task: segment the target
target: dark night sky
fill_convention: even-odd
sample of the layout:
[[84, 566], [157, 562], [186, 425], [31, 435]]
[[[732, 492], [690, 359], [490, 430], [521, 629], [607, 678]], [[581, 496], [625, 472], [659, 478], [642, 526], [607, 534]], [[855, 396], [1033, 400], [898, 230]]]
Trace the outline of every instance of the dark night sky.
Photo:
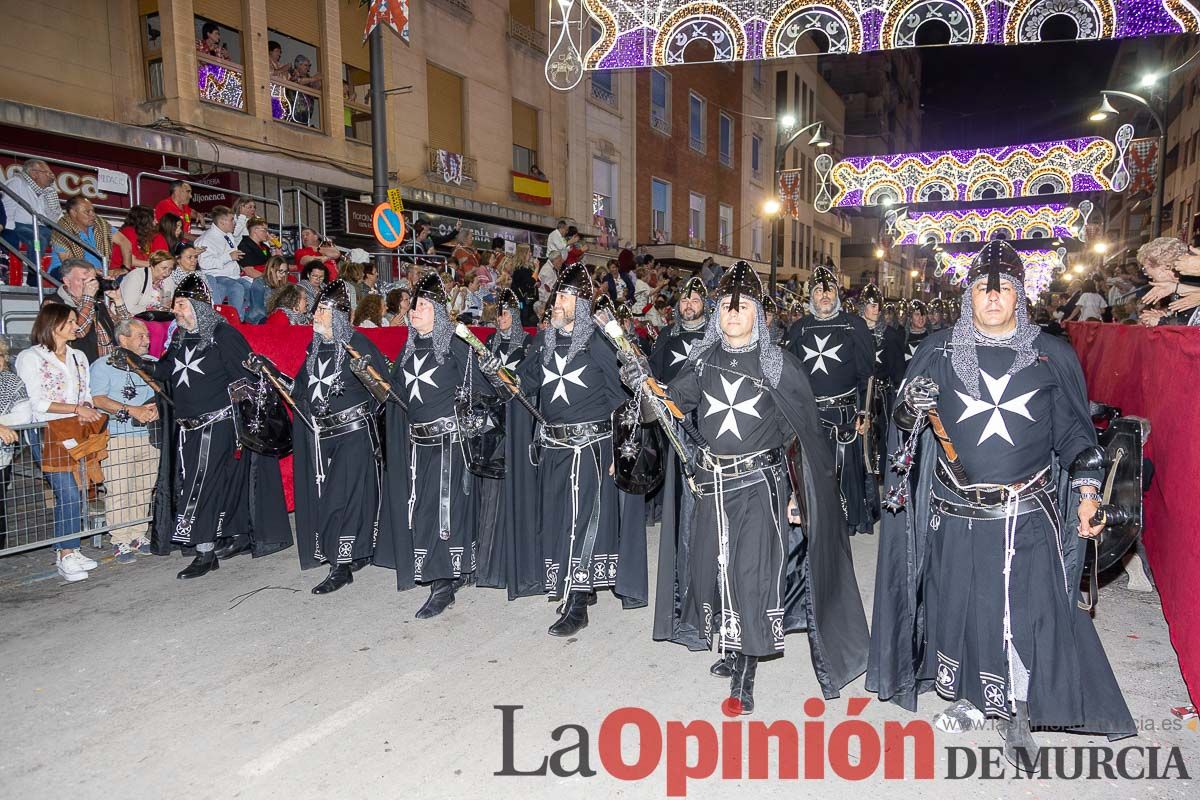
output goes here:
[[960, 147], [988, 147], [1073, 137], [1101, 133], [1085, 117], [1099, 103], [1099, 91], [1105, 86], [1119, 42], [1067, 42], [1020, 46], [936, 47], [922, 48], [922, 149], [933, 150]]

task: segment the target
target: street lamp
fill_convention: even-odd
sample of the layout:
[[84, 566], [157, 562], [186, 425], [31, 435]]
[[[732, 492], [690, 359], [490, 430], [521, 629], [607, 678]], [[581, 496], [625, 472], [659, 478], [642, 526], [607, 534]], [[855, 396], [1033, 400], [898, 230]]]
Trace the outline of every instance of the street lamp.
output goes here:
[[[1142, 105], [1149, 113], [1159, 130], [1156, 170], [1155, 189], [1152, 212], [1152, 238], [1158, 238], [1162, 231], [1162, 210], [1165, 187], [1165, 161], [1167, 150], [1167, 130], [1161, 112], [1165, 112], [1164, 104], [1156, 98], [1153, 103], [1141, 96], [1133, 93], [1115, 90], [1103, 90], [1101, 94], [1102, 100], [1101, 105], [1089, 115], [1089, 119], [1096, 122], [1103, 121], [1119, 113], [1111, 104], [1110, 97], [1123, 98]], [[1144, 77], [1142, 85], [1149, 85]]]
[[776, 198], [770, 198], [763, 203], [763, 207], [762, 209], [765, 215], [773, 217], [778, 214], [781, 208], [781, 204]]
[[1108, 252], [1109, 246], [1106, 242], [1102, 241], [1098, 241], [1093, 245], [1093, 249], [1095, 253], [1102, 255]]
[[885, 255], [884, 248], [880, 247], [875, 249], [874, 254], [875, 258], [882, 259]]
[[[779, 127], [775, 141], [773, 183], [777, 191], [780, 185], [780, 173], [784, 170], [787, 150], [806, 132], [813, 131], [807, 144], [819, 148], [826, 148], [832, 144], [831, 140], [824, 136], [824, 124], [820, 120], [792, 131], [796, 124], [796, 117], [790, 113], [779, 118]], [[779, 202], [772, 199], [763, 205], [766, 212], [769, 203], [775, 203], [774, 214], [771, 231], [771, 257], [769, 281], [769, 291], [774, 297], [777, 281], [777, 274], [782, 258], [783, 218], [779, 212]]]

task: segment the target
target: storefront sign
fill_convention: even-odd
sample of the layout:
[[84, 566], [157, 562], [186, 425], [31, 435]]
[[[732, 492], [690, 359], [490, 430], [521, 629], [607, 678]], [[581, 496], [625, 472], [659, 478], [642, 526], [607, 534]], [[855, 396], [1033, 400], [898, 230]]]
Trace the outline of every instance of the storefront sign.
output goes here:
[[374, 206], [370, 203], [346, 199], [344, 203], [344, 226], [346, 234], [365, 236], [374, 236], [373, 218]]

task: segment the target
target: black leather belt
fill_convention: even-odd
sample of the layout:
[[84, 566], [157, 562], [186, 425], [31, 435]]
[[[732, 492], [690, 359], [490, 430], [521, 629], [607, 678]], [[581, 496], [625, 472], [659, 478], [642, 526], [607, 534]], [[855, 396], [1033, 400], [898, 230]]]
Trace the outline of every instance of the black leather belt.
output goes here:
[[1045, 489], [1051, 485], [1050, 470], [1046, 470], [1029, 480], [1008, 485], [994, 484], [975, 484], [968, 486], [959, 486], [940, 458], [935, 466], [935, 475], [941, 483], [972, 506], [991, 506], [1003, 508], [1009, 496], [1015, 493], [1023, 495], [1037, 492]]
[[449, 416], [423, 423], [409, 423], [410, 438], [414, 444], [428, 446], [440, 444], [444, 437], [451, 436], [454, 440], [458, 439], [459, 428], [457, 418], [453, 416]]
[[[975, 505], [958, 503], [934, 496], [931, 505], [932, 509], [937, 513], [950, 516], [979, 520], [988, 520], [1003, 519], [1008, 516], [1008, 507], [1004, 505]], [[1044, 509], [1041, 499], [1042, 492], [1022, 497], [1015, 505], [1015, 515], [1019, 516], [1030, 512]]]
[[857, 397], [857, 390], [851, 390], [839, 396], [816, 398], [816, 405], [819, 410], [823, 410], [848, 408], [852, 409], [856, 407]]
[[582, 447], [611, 435], [612, 431], [612, 423], [608, 420], [590, 422], [558, 425], [549, 424], [541, 426], [539, 440], [542, 445], [554, 448], [567, 448]]
[[366, 410], [365, 403], [335, 413], [313, 419], [314, 426], [319, 433], [320, 438], [325, 439], [347, 434], [367, 427], [369, 415]]
[[179, 417], [176, 421], [179, 427], [187, 431], [196, 430], [205, 427], [232, 416], [232, 406], [226, 406], [222, 408], [197, 417]]
[[709, 450], [701, 449], [697, 451], [697, 465], [702, 469], [715, 475], [719, 474], [724, 478], [734, 478], [780, 465], [783, 461], [783, 452], [782, 447], [744, 455], [729, 455], [725, 456], [712, 454]]

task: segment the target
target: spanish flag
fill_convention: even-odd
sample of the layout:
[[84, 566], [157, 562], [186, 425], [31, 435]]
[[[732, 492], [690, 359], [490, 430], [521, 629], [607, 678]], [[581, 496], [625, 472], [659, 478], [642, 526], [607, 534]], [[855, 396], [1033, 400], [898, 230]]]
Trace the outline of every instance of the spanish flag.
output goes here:
[[516, 197], [524, 201], [547, 206], [551, 205], [551, 191], [549, 182], [523, 173], [512, 171], [513, 192]]

